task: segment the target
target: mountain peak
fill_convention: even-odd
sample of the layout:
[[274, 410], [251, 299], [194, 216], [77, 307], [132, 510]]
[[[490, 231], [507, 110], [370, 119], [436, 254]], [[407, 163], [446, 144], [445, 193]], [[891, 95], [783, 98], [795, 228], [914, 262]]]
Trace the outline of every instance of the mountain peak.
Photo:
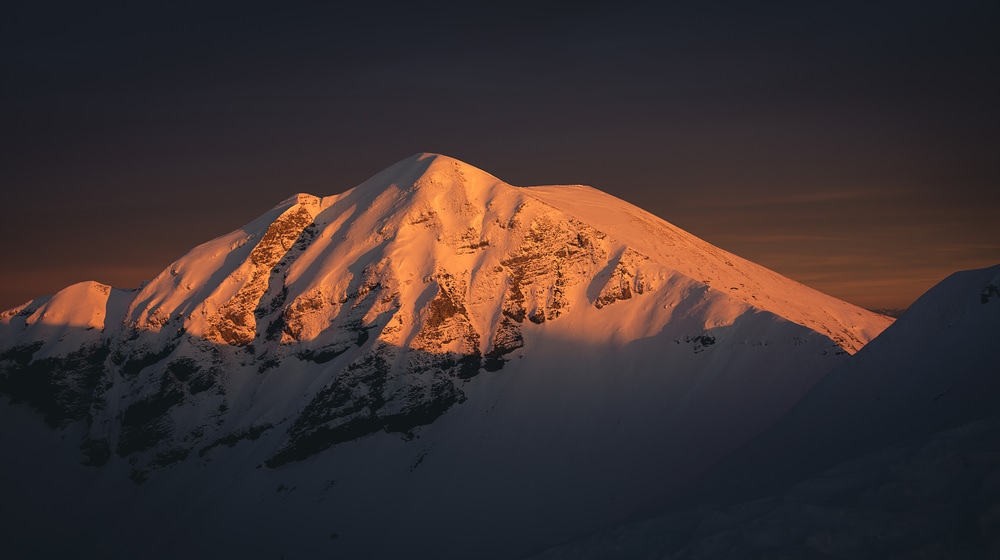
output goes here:
[[502, 181], [480, 169], [454, 158], [439, 154], [429, 153], [417, 153], [392, 165], [363, 182], [357, 189], [364, 191], [376, 191], [381, 192], [388, 188], [404, 192], [408, 192], [419, 189], [437, 190], [459, 186], [466, 188], [487, 188]]
[[391, 168], [399, 165], [408, 166], [422, 166], [424, 171], [435, 172], [440, 171], [448, 167], [462, 171], [482, 174], [486, 174], [486, 172], [461, 160], [442, 154], [427, 152], [419, 152], [394, 164]]

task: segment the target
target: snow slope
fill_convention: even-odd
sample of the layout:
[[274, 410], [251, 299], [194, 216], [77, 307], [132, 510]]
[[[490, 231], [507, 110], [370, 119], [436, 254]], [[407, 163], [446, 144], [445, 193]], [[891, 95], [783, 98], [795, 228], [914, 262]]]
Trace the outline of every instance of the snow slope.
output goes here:
[[537, 558], [647, 558], [654, 555], [680, 558], [787, 557], [846, 558], [994, 558], [1000, 556], [1000, 411], [997, 407], [1000, 389], [1000, 266], [953, 274], [919, 299], [900, 319], [875, 340], [820, 381], [788, 414], [738, 452], [723, 460], [688, 490], [682, 501], [676, 492], [667, 513], [606, 529], [590, 537], [549, 549]]
[[[733, 468], [746, 472], [752, 464], [766, 462], [783, 452], [796, 454], [796, 459], [787, 461], [787, 466], [810, 471], [846, 456], [856, 456], [896, 442], [924, 438], [931, 432], [948, 429], [995, 414], [1000, 388], [1000, 291], [1000, 265], [988, 268], [953, 274], [919, 298], [901, 318], [864, 349], [824, 378], [777, 424], [734, 459]], [[791, 471], [779, 478], [794, 478], [801, 473]]]
[[711, 245], [645, 211], [593, 188], [584, 186], [531, 187], [528, 192], [545, 202], [570, 214], [602, 231], [612, 231], [633, 249], [678, 272], [755, 307], [768, 310], [784, 318], [829, 336], [850, 353], [854, 353], [886, 327], [890, 322], [867, 313], [860, 313], [857, 307], [808, 288], [776, 273]]
[[[64, 434], [65, 453], [88, 467], [68, 466], [74, 477], [92, 478], [70, 510], [107, 495], [129, 497], [129, 514], [95, 519], [95, 555], [174, 556], [191, 540], [222, 553], [239, 536], [251, 557], [324, 551], [358, 557], [384, 557], [415, 550], [438, 557], [510, 557], [578, 535], [650, 506], [777, 420], [816, 382], [889, 324], [889, 319], [838, 301], [709, 245], [634, 206], [587, 187], [514, 187], [462, 162], [434, 154], [417, 154], [336, 196], [295, 195], [245, 227], [194, 249], [137, 291], [120, 291], [89, 282], [0, 314], [0, 392], [11, 396], [14, 416], [24, 403], [43, 413], [46, 424]], [[23, 539], [46, 526], [44, 519], [17, 519]]]

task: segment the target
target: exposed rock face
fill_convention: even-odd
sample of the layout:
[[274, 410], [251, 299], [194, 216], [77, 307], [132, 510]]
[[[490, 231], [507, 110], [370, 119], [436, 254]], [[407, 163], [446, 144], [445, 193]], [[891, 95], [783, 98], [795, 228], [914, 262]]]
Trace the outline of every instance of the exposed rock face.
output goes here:
[[31, 405], [44, 414], [46, 422], [53, 428], [66, 427], [69, 423], [87, 419], [92, 407], [102, 405], [96, 394], [105, 372], [104, 363], [109, 352], [106, 346], [97, 344], [84, 346], [64, 356], [35, 357], [44, 344], [39, 340], [31, 343], [15, 346], [0, 353], [0, 393], [10, 395], [14, 402], [24, 402]]
[[[220, 308], [210, 320], [209, 327], [203, 336], [207, 341], [236, 345], [250, 344], [256, 337], [256, 319], [262, 296], [269, 291], [272, 279], [281, 281], [282, 265], [287, 265], [288, 261], [281, 262], [294, 246], [300, 252], [310, 243], [315, 233], [314, 229], [307, 230], [312, 224], [313, 216], [306, 205], [297, 205], [283, 214], [269, 226], [265, 234], [251, 252], [247, 264], [249, 277], [236, 294]], [[280, 294], [288, 292], [280, 292], [266, 305], [273, 310], [281, 307], [283, 302]], [[267, 312], [260, 309], [260, 315]]]
[[[697, 351], [715, 342], [706, 329], [731, 325], [751, 307], [726, 293], [706, 294], [708, 281], [682, 275], [653, 257], [659, 245], [633, 249], [633, 230], [603, 231], [554, 205], [530, 189], [517, 189], [465, 164], [434, 155], [408, 159], [350, 191], [324, 199], [298, 194], [245, 228], [196, 248], [136, 292], [89, 285], [6, 312], [0, 318], [0, 391], [42, 410], [51, 426], [84, 425], [80, 461], [97, 465], [116, 455], [128, 461], [137, 483], [170, 464], [211, 460], [220, 450], [262, 438], [271, 451], [265, 465], [275, 468], [313, 455], [338, 444], [381, 431], [409, 436], [467, 399], [467, 383], [483, 374], [502, 375], [505, 362], [524, 355], [534, 333], [580, 328], [597, 337], [623, 307], [639, 319], [616, 328], [626, 342], [657, 336], [672, 316], [690, 321]], [[840, 341], [864, 339], [880, 319], [850, 307], [868, 331], [844, 334], [842, 324], [795, 316], [786, 318]], [[725, 253], [706, 245], [706, 252], [734, 267]], [[775, 291], [807, 289], [784, 279]], [[642, 236], [660, 226], [642, 218]], [[710, 277], [717, 270], [703, 263], [699, 273]], [[662, 245], [679, 251], [677, 244], [665, 237]]]
[[570, 304], [566, 291], [569, 287], [585, 281], [589, 274], [607, 255], [601, 244], [605, 235], [574, 220], [561, 223], [549, 215], [543, 214], [530, 224], [521, 244], [511, 256], [500, 262], [507, 273], [509, 287], [503, 311], [504, 315], [516, 323], [520, 323], [530, 316], [534, 322], [540, 323], [547, 319], [554, 319], [569, 310]]
[[640, 295], [650, 288], [644, 279], [638, 275], [637, 268], [640, 263], [649, 258], [630, 249], [626, 249], [618, 259], [613, 270], [594, 302], [594, 306], [599, 309], [617, 301], [631, 299], [633, 294]]

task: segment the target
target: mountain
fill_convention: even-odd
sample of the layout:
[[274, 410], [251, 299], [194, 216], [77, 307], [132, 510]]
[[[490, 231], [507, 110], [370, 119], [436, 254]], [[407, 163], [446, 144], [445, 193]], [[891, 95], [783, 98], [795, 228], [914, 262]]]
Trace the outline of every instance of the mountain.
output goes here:
[[926, 293], [881, 335], [818, 382], [788, 414], [736, 452], [726, 457], [685, 490], [666, 501], [669, 510], [546, 550], [538, 558], [729, 558], [735, 557], [870, 558], [1000, 558], [1000, 410], [996, 407], [1000, 392], [1000, 266], [954, 274]]
[[[238, 231], [196, 247], [136, 291], [119, 290], [93, 282], [78, 284], [0, 314], [0, 392], [9, 396], [0, 442], [20, 459], [3, 464], [5, 480], [23, 480], [9, 543], [62, 545], [51, 534], [51, 511], [25, 515], [51, 492], [37, 472], [65, 481], [59, 495], [77, 543], [83, 534], [97, 556], [173, 557], [197, 543], [199, 552], [267, 557], [328, 554], [375, 558], [417, 552], [433, 557], [510, 557], [527, 553], [622, 519], [685, 483], [778, 420], [815, 383], [881, 332], [892, 320], [832, 298], [717, 248], [613, 196], [582, 186], [517, 188], [456, 159], [420, 153], [390, 167], [351, 190], [327, 198], [298, 193]], [[94, 503], [120, 503], [95, 515]]]

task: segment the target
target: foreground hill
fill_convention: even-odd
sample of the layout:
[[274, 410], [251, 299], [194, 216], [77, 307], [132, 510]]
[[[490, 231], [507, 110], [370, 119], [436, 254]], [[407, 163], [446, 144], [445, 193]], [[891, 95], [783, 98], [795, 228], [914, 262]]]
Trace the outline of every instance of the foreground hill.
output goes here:
[[883, 334], [820, 381], [786, 416], [739, 451], [729, 456], [685, 492], [677, 492], [661, 505], [667, 512], [604, 530], [585, 539], [549, 549], [537, 558], [642, 558], [666, 556], [673, 558], [1000, 558], [1000, 367], [1000, 265], [989, 268], [956, 273], [925, 294]]

